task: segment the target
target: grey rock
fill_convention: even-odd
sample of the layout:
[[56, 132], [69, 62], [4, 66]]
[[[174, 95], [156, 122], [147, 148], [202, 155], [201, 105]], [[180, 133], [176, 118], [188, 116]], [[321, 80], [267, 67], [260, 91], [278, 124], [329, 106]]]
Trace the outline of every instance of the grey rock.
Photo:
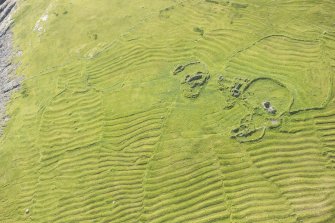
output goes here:
[[189, 82], [191, 82], [197, 80], [202, 79], [203, 75], [201, 72], [199, 72], [193, 75], [194, 76], [189, 76], [186, 81]]
[[271, 104], [269, 101], [264, 101], [262, 104], [264, 109], [269, 113], [272, 114], [276, 114], [277, 111], [276, 110]]
[[2, 133], [3, 127], [9, 118], [5, 111], [6, 106], [10, 99], [11, 94], [20, 86], [21, 78], [15, 77], [14, 75], [15, 69], [15, 65], [11, 63], [11, 60], [14, 55], [12, 44], [13, 35], [10, 29], [12, 22], [12, 14], [14, 13], [16, 4], [16, 0], [0, 0], [0, 136]]

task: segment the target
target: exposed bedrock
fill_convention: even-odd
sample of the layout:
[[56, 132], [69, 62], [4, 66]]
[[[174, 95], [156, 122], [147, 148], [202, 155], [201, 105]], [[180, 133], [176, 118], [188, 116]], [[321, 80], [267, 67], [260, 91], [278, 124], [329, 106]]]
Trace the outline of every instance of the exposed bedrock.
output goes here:
[[20, 78], [14, 76], [15, 66], [10, 62], [14, 54], [12, 42], [13, 40], [13, 35], [10, 29], [12, 22], [12, 16], [15, 9], [16, 4], [16, 0], [0, 0], [0, 135], [2, 134], [3, 128], [8, 118], [5, 112], [5, 108], [7, 103], [9, 102], [10, 96], [16, 88], [17, 89], [20, 85]]

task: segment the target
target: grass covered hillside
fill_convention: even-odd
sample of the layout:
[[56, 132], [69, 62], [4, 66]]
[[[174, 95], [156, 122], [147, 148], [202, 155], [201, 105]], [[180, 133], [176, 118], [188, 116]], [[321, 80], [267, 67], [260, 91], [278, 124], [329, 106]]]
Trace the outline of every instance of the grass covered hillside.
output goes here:
[[10, 118], [0, 138], [0, 223], [80, 223], [84, 222], [147, 223], [335, 223], [335, 106], [333, 77], [335, 73], [335, 5], [333, 0], [143, 0], [132, 1], [118, 0], [21, 0], [17, 4], [12, 30], [15, 49], [23, 51], [12, 60], [17, 65], [16, 74], [22, 76], [21, 89], [13, 94], [6, 111]]

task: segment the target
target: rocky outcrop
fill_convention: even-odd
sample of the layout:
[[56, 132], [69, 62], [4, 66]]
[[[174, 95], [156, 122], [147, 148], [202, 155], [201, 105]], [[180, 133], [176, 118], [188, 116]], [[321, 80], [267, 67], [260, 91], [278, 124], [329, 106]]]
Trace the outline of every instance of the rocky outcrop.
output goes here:
[[11, 93], [20, 86], [20, 79], [14, 76], [15, 66], [11, 62], [13, 55], [12, 37], [13, 35], [10, 29], [12, 22], [12, 15], [15, 9], [16, 4], [16, 0], [0, 0], [0, 136], [2, 133], [2, 129], [8, 119], [5, 112], [5, 108], [10, 98]]

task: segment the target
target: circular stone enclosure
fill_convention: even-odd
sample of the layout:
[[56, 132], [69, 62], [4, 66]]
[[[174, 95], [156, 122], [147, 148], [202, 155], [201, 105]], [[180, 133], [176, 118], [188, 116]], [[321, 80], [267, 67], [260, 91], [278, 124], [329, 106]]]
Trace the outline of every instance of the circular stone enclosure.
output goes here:
[[266, 114], [270, 112], [265, 108], [264, 104], [268, 103], [275, 111], [275, 116], [279, 116], [284, 113], [288, 111], [293, 102], [293, 97], [289, 90], [284, 85], [279, 82], [272, 79], [266, 78], [259, 78], [250, 82], [250, 83], [246, 88], [244, 92], [245, 97], [248, 103], [251, 107], [256, 109], [258, 108], [262, 108]]

